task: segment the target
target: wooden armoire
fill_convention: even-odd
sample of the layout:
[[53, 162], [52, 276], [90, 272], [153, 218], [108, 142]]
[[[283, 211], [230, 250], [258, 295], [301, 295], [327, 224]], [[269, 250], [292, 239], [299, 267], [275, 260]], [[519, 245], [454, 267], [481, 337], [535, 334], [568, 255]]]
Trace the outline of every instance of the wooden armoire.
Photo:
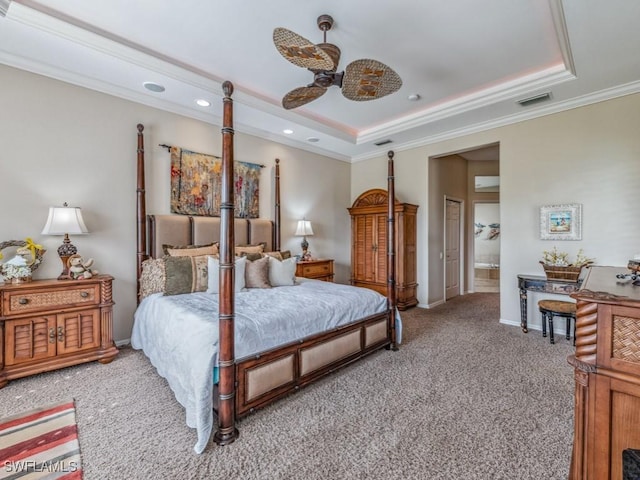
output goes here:
[[[351, 285], [369, 288], [386, 295], [387, 291], [387, 191], [382, 189], [372, 189], [362, 193], [348, 210], [351, 216], [352, 234]], [[418, 304], [416, 294], [417, 285], [416, 230], [416, 213], [419, 206], [400, 202], [395, 201], [395, 226], [396, 290], [397, 308], [403, 311]]]

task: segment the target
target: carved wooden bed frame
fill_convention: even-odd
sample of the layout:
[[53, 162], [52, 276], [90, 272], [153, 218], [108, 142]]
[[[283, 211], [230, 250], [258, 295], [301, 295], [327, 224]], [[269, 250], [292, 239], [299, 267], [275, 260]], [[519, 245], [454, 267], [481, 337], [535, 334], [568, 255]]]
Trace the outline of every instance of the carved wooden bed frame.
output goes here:
[[[235, 359], [234, 332], [234, 245], [265, 238], [264, 222], [272, 223], [268, 220], [254, 220], [234, 219], [233, 174], [233, 86], [229, 81], [223, 83], [222, 170], [221, 217], [190, 217], [179, 215], [147, 215], [145, 197], [144, 152], [143, 125], [138, 125], [137, 168], [137, 283], [139, 292], [143, 261], [155, 255], [158, 245], [165, 243], [209, 243], [217, 239], [214, 232], [219, 231], [220, 278], [219, 309], [219, 383], [214, 389], [214, 408], [217, 413], [217, 429], [212, 438], [218, 445], [226, 445], [233, 442], [239, 434], [235, 424], [237, 419], [282, 397], [372, 352], [383, 348], [397, 350], [395, 323], [396, 300], [395, 277], [394, 198], [393, 151], [388, 153], [388, 268], [387, 310], [333, 330], [320, 333], [308, 338], [242, 359]], [[273, 250], [280, 250], [280, 210], [279, 159], [275, 161], [275, 212], [272, 239]], [[159, 224], [164, 224], [163, 233], [158, 231]], [[160, 236], [170, 234], [170, 242]], [[261, 232], [257, 238], [250, 232]], [[243, 222], [248, 222], [248, 227], [242, 227]], [[202, 240], [202, 235], [207, 235], [207, 241]]]

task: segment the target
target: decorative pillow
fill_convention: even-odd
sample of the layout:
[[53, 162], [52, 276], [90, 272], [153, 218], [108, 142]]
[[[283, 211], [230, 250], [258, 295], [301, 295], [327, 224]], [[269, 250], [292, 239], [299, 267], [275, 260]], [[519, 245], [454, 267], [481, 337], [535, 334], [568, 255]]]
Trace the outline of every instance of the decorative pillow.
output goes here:
[[277, 259], [281, 261], [286, 259], [291, 258], [291, 252], [290, 250], [287, 250], [283, 251], [264, 252], [264, 255], [272, 256]]
[[261, 255], [266, 247], [266, 242], [262, 242], [256, 245], [240, 245], [235, 247], [235, 255], [240, 256], [243, 254], [247, 254], [251, 253], [255, 254], [257, 253]]
[[192, 256], [211, 255], [215, 255], [219, 253], [218, 247], [218, 243], [211, 243], [213, 244], [201, 245], [191, 245], [183, 246], [163, 245], [163, 251], [165, 255], [174, 256]]
[[245, 267], [245, 288], [271, 288], [271, 284], [269, 282], [269, 257], [263, 257], [254, 261], [247, 261]]
[[164, 292], [165, 295], [172, 295], [206, 291], [208, 279], [208, 255], [201, 255], [199, 256], [169, 256], [164, 258], [165, 264], [165, 272], [166, 278]]
[[141, 300], [152, 294], [164, 292], [166, 276], [165, 271], [165, 264], [164, 259], [160, 258], [156, 259], [148, 259], [142, 262], [142, 270], [140, 278], [140, 282], [139, 299]]
[[263, 258], [264, 254], [260, 253], [241, 253], [243, 254], [239, 256], [246, 257], [249, 262], [255, 261], [260, 259]]
[[291, 258], [281, 261], [280, 261], [273, 257], [269, 256], [269, 280], [270, 284], [274, 287], [279, 286], [288, 286], [295, 285], [296, 258]]
[[284, 260], [283, 259], [281, 252], [277, 251], [273, 251], [275, 252], [264, 252], [265, 257], [266, 256], [269, 256], [275, 258], [280, 261]]
[[[219, 259], [209, 255], [208, 260], [208, 284], [207, 293], [219, 293]], [[235, 257], [235, 281], [234, 288], [235, 292], [238, 292], [245, 288], [245, 266], [247, 262], [246, 257]]]

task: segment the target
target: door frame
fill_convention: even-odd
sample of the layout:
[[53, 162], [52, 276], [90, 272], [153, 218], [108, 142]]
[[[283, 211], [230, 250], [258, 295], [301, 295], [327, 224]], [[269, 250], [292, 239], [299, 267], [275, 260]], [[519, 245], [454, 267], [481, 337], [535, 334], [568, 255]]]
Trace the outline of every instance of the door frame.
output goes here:
[[443, 302], [447, 302], [446, 295], [447, 272], [446, 263], [447, 227], [447, 201], [449, 200], [460, 204], [459, 227], [459, 252], [460, 256], [459, 261], [459, 295], [464, 295], [465, 290], [464, 286], [466, 282], [465, 268], [465, 253], [466, 245], [464, 231], [465, 233], [465, 201], [463, 199], [445, 194], [444, 196], [443, 215], [443, 244], [445, 252], [442, 256], [443, 280]]

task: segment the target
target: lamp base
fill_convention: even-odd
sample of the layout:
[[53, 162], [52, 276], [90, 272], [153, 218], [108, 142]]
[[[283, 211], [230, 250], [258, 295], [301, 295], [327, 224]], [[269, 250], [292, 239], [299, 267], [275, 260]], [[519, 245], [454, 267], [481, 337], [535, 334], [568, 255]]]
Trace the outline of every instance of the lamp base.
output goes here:
[[67, 255], [69, 256], [60, 256], [61, 261], [63, 265], [63, 269], [61, 274], [56, 278], [59, 280], [64, 280], [71, 279], [71, 277], [69, 273], [68, 260], [71, 255]]
[[63, 270], [58, 279], [59, 280], [71, 279], [68, 262], [69, 259], [72, 255], [77, 254], [77, 249], [70, 241], [68, 234], [65, 234], [63, 244], [59, 246], [57, 251], [63, 265]]

